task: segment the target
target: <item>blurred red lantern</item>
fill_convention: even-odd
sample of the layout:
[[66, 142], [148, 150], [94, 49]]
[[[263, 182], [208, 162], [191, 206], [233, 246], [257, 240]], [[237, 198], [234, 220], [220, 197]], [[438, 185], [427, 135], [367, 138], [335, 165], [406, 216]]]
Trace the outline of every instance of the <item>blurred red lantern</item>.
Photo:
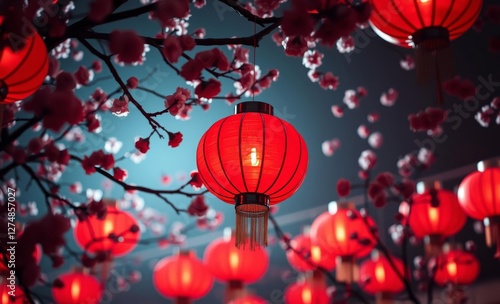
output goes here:
[[405, 275], [403, 261], [393, 256], [390, 258], [398, 272], [392, 267], [388, 259], [377, 252], [372, 254], [372, 258], [362, 263], [360, 267], [359, 284], [363, 290], [368, 293], [376, 296], [376, 303], [385, 304], [392, 303], [392, 296], [400, 292], [404, 289], [404, 284], [400, 277]]
[[434, 281], [438, 284], [443, 286], [447, 284], [460, 285], [468, 285], [474, 282], [477, 278], [479, 274], [480, 266], [479, 262], [473, 254], [462, 250], [453, 249], [436, 258], [437, 264], [436, 270], [434, 276]]
[[[4, 276], [0, 276], [0, 304], [24, 304], [28, 301], [25, 296], [20, 286], [13, 284]], [[9, 287], [13, 285], [14, 290]], [[13, 296], [11, 295], [13, 291]], [[15, 279], [14, 281], [13, 283], [15, 283]]]
[[[371, 0], [372, 12], [369, 22], [376, 33], [385, 40], [393, 44], [404, 47], [416, 47], [416, 55], [417, 81], [422, 82], [427, 80], [434, 70], [438, 68], [436, 75], [440, 86], [440, 77], [439, 72], [452, 76], [452, 58], [449, 43], [460, 36], [472, 26], [479, 15], [483, 0], [425, 0], [403, 1]], [[442, 95], [439, 91], [439, 100], [442, 101]]]
[[337, 280], [341, 282], [350, 283], [357, 281], [358, 271], [356, 262], [356, 258], [360, 258], [366, 256], [376, 244], [376, 240], [373, 233], [376, 233], [375, 222], [368, 215], [364, 219], [358, 210], [357, 211], [352, 203], [339, 203], [333, 202], [329, 204], [329, 211], [322, 214], [317, 217], [312, 224], [311, 229], [311, 235], [312, 241], [318, 244], [330, 254], [337, 255], [337, 267], [336, 272]]
[[411, 210], [408, 217], [409, 225], [417, 237], [424, 238], [426, 245], [426, 253], [428, 257], [439, 255], [441, 251], [442, 242], [445, 237], [451, 236], [460, 231], [465, 224], [466, 220], [466, 216], [459, 204], [457, 196], [453, 192], [442, 189], [439, 182], [421, 182], [417, 184], [417, 193], [412, 196]]
[[210, 290], [213, 284], [213, 279], [211, 274], [204, 264], [195, 256], [194, 252], [186, 251], [181, 251], [173, 256], [167, 257], [158, 262], [155, 267], [153, 273], [153, 282], [156, 289], [162, 296], [175, 299], [175, 303], [180, 304], [186, 304], [190, 303], [191, 299], [197, 299], [206, 295]]
[[[24, 99], [32, 94], [40, 87], [48, 72], [48, 56], [44, 41], [37, 32], [33, 32], [30, 36], [28, 36], [22, 45], [14, 45], [11, 47], [6, 46], [0, 47], [0, 104], [13, 102]], [[5, 18], [0, 16], [0, 28]], [[20, 39], [13, 36], [6, 39]], [[2, 35], [10, 35], [2, 32]]]
[[72, 272], [61, 275], [58, 279], [63, 286], [54, 285], [52, 288], [52, 294], [56, 304], [79, 304], [83, 303], [88, 304], [98, 304], [101, 300], [103, 291], [99, 282], [96, 278], [91, 275], [89, 275], [87, 269], [76, 269]]
[[[8, 267], [8, 262], [10, 258], [10, 254], [7, 252], [5, 256], [7, 259], [7, 263], [4, 259], [3, 255], [0, 254], [0, 277], [2, 273], [7, 273], [11, 270]], [[38, 265], [41, 259], [42, 255], [42, 253], [41, 248], [39, 244], [38, 244], [33, 248], [35, 248], [33, 252], [33, 257], [35, 260]]]
[[207, 247], [204, 254], [204, 263], [215, 278], [228, 284], [226, 291], [226, 302], [240, 297], [244, 291], [243, 284], [253, 283], [261, 279], [267, 270], [269, 262], [269, 258], [268, 254], [264, 248], [257, 248], [253, 251], [248, 248], [239, 248], [235, 247], [235, 238], [231, 234], [231, 229], [226, 228], [224, 232], [224, 237], [219, 238], [210, 243]]
[[466, 213], [471, 217], [478, 220], [483, 220], [485, 227], [486, 241], [490, 248], [493, 244], [497, 244], [496, 258], [500, 258], [500, 160], [491, 160], [478, 163], [478, 171], [470, 174], [461, 182], [458, 192], [458, 197], [460, 204]]
[[240, 298], [231, 301], [227, 304], [268, 304], [268, 302], [260, 297], [259, 297], [255, 295], [247, 295]]
[[285, 291], [284, 300], [285, 304], [327, 304], [331, 303], [331, 297], [327, 292], [326, 285], [321, 285], [313, 284], [308, 280], [294, 283], [288, 286]]
[[94, 215], [89, 217], [82, 221], [78, 221], [74, 230], [74, 236], [79, 246], [86, 251], [95, 254], [104, 253], [109, 257], [117, 257], [125, 255], [134, 249], [139, 241], [140, 235], [137, 229], [138, 227], [136, 219], [128, 213], [117, 208], [115, 200], [103, 199], [107, 209], [107, 214], [103, 219], [99, 219]]
[[303, 139], [293, 126], [285, 121], [273, 116], [273, 106], [260, 102], [245, 102], [237, 105], [235, 110], [236, 114], [217, 121], [202, 137], [197, 149], [197, 164], [199, 173], [206, 188], [218, 198], [229, 204], [235, 204], [236, 216], [236, 247], [241, 245], [253, 247], [267, 246], [267, 225], [270, 205], [280, 203], [295, 193], [304, 179], [307, 170], [308, 154], [306, 145]]
[[[334, 269], [336, 264], [336, 256], [321, 246], [317, 243], [313, 243], [310, 236], [310, 227], [306, 227], [303, 233], [295, 237], [290, 241], [290, 245], [295, 250], [289, 250], [286, 252], [286, 256], [289, 263], [295, 270], [302, 272], [306, 272], [315, 270], [314, 264], [330, 271]], [[306, 256], [306, 259], [302, 258]], [[309, 260], [312, 264], [308, 262]]]

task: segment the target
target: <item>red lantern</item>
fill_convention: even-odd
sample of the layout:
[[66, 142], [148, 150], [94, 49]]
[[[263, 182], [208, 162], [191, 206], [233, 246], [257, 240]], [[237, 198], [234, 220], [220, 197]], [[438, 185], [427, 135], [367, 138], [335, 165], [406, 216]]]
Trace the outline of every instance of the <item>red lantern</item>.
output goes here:
[[[479, 15], [482, 5], [482, 0], [423, 0], [403, 1], [371, 0], [373, 10], [369, 22], [376, 33], [385, 40], [393, 44], [404, 47], [416, 47], [416, 53], [417, 81], [422, 82], [427, 80], [433, 71], [437, 68], [436, 76], [440, 86], [440, 78], [439, 71], [452, 75], [452, 58], [449, 46], [450, 41], [459, 37], [471, 27]], [[438, 91], [440, 102], [442, 97]], [[434, 68], [432, 63], [436, 64]]]
[[404, 284], [399, 275], [404, 276], [404, 266], [402, 261], [395, 257], [391, 257], [391, 260], [397, 270], [397, 273], [394, 269], [387, 258], [382, 256], [377, 252], [375, 252], [370, 259], [361, 264], [360, 267], [359, 284], [364, 291], [368, 293], [376, 296], [376, 304], [386, 304], [393, 303], [392, 296], [400, 292], [404, 289]]
[[88, 270], [84, 269], [75, 269], [74, 271], [63, 275], [58, 278], [62, 285], [61, 287], [56, 285], [52, 287], [52, 292], [54, 300], [56, 304], [79, 304], [83, 303], [90, 304], [98, 304], [101, 300], [103, 291], [99, 282], [96, 278], [88, 274]]
[[[286, 256], [289, 263], [295, 270], [302, 272], [314, 271], [315, 269], [314, 264], [330, 271], [334, 269], [336, 264], [336, 256], [318, 244], [312, 242], [310, 235], [310, 230], [308, 226], [303, 233], [297, 236], [290, 241], [290, 245], [295, 250], [289, 250], [286, 252]], [[308, 260], [313, 263], [308, 263]], [[306, 260], [302, 257], [308, 258]]]
[[[7, 277], [0, 276], [0, 304], [24, 304], [28, 302], [20, 286], [10, 283], [16, 283], [8, 280], [7, 281]], [[13, 286], [13, 289], [9, 286]]]
[[497, 244], [496, 258], [500, 258], [500, 160], [491, 160], [478, 163], [478, 171], [467, 176], [460, 184], [458, 192], [458, 198], [461, 205], [465, 212], [471, 217], [475, 219], [484, 221], [486, 238], [486, 242], [490, 248], [493, 244]]
[[288, 286], [285, 292], [284, 300], [285, 304], [327, 304], [331, 303], [331, 297], [327, 292], [326, 285], [321, 285], [313, 284], [307, 280], [305, 281], [297, 282], [292, 284]]
[[320, 245], [327, 250], [329, 254], [333, 254], [337, 256], [337, 265], [336, 276], [338, 281], [347, 283], [351, 283], [357, 280], [358, 272], [356, 264], [356, 258], [360, 258], [366, 256], [376, 244], [376, 240], [373, 234], [376, 230], [375, 223], [368, 215], [365, 220], [358, 210], [357, 211], [352, 203], [339, 203], [333, 202], [329, 204], [329, 211], [318, 216], [314, 221], [311, 227], [311, 235], [312, 241]]
[[238, 249], [235, 245], [235, 238], [231, 234], [231, 230], [227, 228], [224, 232], [225, 236], [215, 240], [207, 246], [204, 255], [204, 263], [215, 278], [221, 281], [229, 283], [226, 292], [226, 302], [240, 297], [244, 291], [243, 284], [253, 283], [261, 279], [267, 270], [269, 262], [268, 254], [264, 248], [259, 248], [252, 250], [245, 248]]
[[439, 255], [444, 237], [452, 236], [461, 230], [466, 221], [466, 216], [459, 204], [457, 196], [453, 192], [442, 189], [439, 182], [429, 183], [421, 182], [417, 184], [417, 193], [412, 196], [411, 210], [408, 219], [409, 225], [417, 237], [425, 239], [426, 247], [426, 253], [428, 257]]
[[268, 104], [260, 102], [246, 102], [236, 105], [236, 114], [217, 121], [202, 137], [197, 149], [197, 164], [199, 173], [206, 188], [218, 198], [229, 204], [235, 204], [236, 216], [236, 245], [250, 246], [251, 249], [261, 246], [267, 246], [267, 223], [269, 211], [269, 205], [280, 203], [295, 193], [303, 181], [307, 169], [308, 155], [306, 144], [294, 127], [285, 121], [273, 116], [273, 108]]
[[[42, 84], [48, 71], [48, 56], [44, 41], [38, 33], [34, 32], [33, 34], [26, 38], [22, 46], [14, 46], [13, 48], [5, 46], [0, 48], [0, 104], [9, 103], [24, 99], [36, 91]], [[0, 28], [5, 18], [0, 15]], [[19, 39], [13, 36], [12, 39]], [[2, 34], [10, 35], [2, 32]]]
[[[3, 255], [0, 254], [0, 276], [5, 273], [9, 273], [10, 269], [8, 267], [8, 262], [10, 259], [10, 254], [7, 252], [5, 256], [7, 259], [7, 263], [4, 259]], [[38, 265], [41, 259], [42, 255], [42, 254], [40, 245], [37, 244], [34, 248], [35, 248], [33, 252], [33, 257], [35, 260]]]
[[210, 290], [213, 284], [213, 279], [209, 271], [201, 261], [195, 257], [194, 252], [182, 251], [179, 254], [162, 259], [155, 267], [153, 273], [153, 283], [158, 292], [165, 297], [170, 298], [174, 298], [177, 304], [186, 304], [190, 303], [191, 299], [197, 299], [206, 295]]
[[474, 282], [478, 277], [480, 266], [479, 262], [475, 256], [471, 253], [461, 250], [454, 249], [447, 252], [437, 258], [437, 265], [434, 277], [434, 281], [438, 284], [443, 286], [447, 284], [460, 285], [468, 285]]
[[135, 229], [138, 227], [136, 219], [127, 212], [119, 210], [116, 206], [116, 201], [104, 199], [106, 205], [107, 211], [105, 218], [99, 219], [94, 215], [89, 217], [83, 221], [78, 221], [74, 230], [74, 236], [79, 246], [86, 251], [94, 254], [103, 253], [110, 257], [117, 257], [125, 255], [135, 248], [140, 237], [140, 233]]
[[260, 297], [259, 297], [255, 295], [248, 295], [231, 301], [227, 304], [268, 304], [268, 302]]

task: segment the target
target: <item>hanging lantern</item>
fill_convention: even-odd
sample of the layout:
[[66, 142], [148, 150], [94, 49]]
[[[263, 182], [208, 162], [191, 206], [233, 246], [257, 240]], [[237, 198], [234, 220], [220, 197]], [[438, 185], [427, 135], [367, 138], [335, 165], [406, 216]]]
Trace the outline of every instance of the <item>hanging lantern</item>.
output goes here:
[[451, 236], [460, 231], [466, 222], [466, 215], [460, 207], [457, 196], [452, 192], [447, 190], [441, 189], [441, 184], [438, 182], [421, 182], [417, 184], [417, 193], [412, 196], [411, 211], [408, 218], [409, 224], [415, 235], [420, 238], [424, 238], [425, 245], [425, 249], [427, 257], [438, 256], [441, 252], [441, 248], [445, 237]]
[[434, 69], [436, 70], [436, 79], [438, 83], [438, 102], [442, 102], [440, 73], [444, 73], [446, 77], [452, 75], [452, 58], [449, 43], [460, 36], [472, 26], [479, 15], [483, 0], [425, 0], [403, 1], [371, 0], [372, 12], [369, 22], [374, 31], [383, 39], [395, 45], [416, 49], [416, 58], [417, 80], [420, 83], [426, 82], [432, 74]]
[[61, 275], [58, 279], [62, 284], [62, 286], [52, 286], [52, 294], [56, 304], [79, 304], [83, 303], [88, 304], [96, 304], [100, 303], [103, 293], [99, 281], [89, 273], [88, 269], [79, 268], [75, 268], [72, 272]]
[[307, 170], [308, 154], [306, 145], [303, 139], [293, 126], [285, 121], [273, 116], [273, 106], [262, 102], [245, 102], [237, 105], [235, 110], [236, 114], [217, 121], [202, 137], [197, 149], [197, 164], [199, 173], [206, 188], [217, 197], [227, 203], [234, 204], [236, 213], [236, 247], [248, 246], [252, 249], [261, 246], [267, 246], [267, 238], [269, 206], [280, 203], [292, 195], [300, 186], [305, 176]]
[[227, 304], [268, 304], [268, 302], [260, 297], [259, 297], [255, 295], [247, 295], [240, 298], [231, 301]]
[[336, 256], [321, 246], [317, 243], [313, 243], [310, 236], [310, 227], [308, 226], [304, 228], [303, 233], [293, 238], [290, 242], [292, 249], [286, 251], [286, 256], [289, 263], [294, 269], [300, 272], [312, 272], [312, 278], [315, 283], [325, 283], [325, 278], [323, 272], [320, 270], [316, 269], [315, 265], [330, 271], [334, 270], [336, 263]]
[[479, 262], [473, 254], [462, 250], [458, 248], [448, 248], [443, 254], [436, 259], [436, 266], [434, 276], [434, 281], [441, 286], [447, 285], [446, 296], [447, 304], [458, 304], [465, 303], [466, 296], [465, 298], [464, 286], [471, 284], [476, 280], [479, 274], [480, 268]]
[[244, 284], [248, 284], [253, 283], [261, 279], [267, 270], [269, 262], [269, 258], [268, 254], [264, 248], [257, 248], [255, 251], [248, 248], [239, 248], [235, 247], [235, 239], [231, 232], [231, 229], [226, 228], [224, 231], [224, 236], [215, 240], [207, 246], [204, 255], [204, 263], [215, 278], [228, 284], [226, 290], [225, 298], [227, 303], [233, 299], [239, 298], [245, 291]]
[[472, 173], [465, 178], [460, 184], [458, 192], [458, 197], [460, 204], [469, 217], [479, 220], [483, 220], [485, 227], [486, 242], [488, 246], [497, 245], [496, 258], [500, 258], [500, 160], [481, 161], [477, 166], [478, 171]]
[[140, 236], [136, 219], [128, 213], [118, 209], [116, 200], [106, 199], [102, 199], [107, 209], [106, 215], [102, 220], [93, 215], [82, 221], [78, 221], [74, 230], [74, 236], [78, 245], [87, 252], [105, 257], [105, 261], [99, 264], [102, 284], [106, 282], [113, 265], [113, 258], [125, 255], [134, 249], [139, 241]]
[[359, 284], [363, 290], [367, 293], [375, 295], [377, 304], [392, 304], [394, 295], [400, 292], [404, 289], [404, 284], [399, 275], [404, 276], [404, 265], [402, 261], [392, 255], [391, 259], [397, 271], [397, 273], [394, 269], [387, 258], [382, 256], [376, 251], [374, 251], [371, 258], [360, 265]]
[[285, 291], [284, 300], [285, 304], [327, 304], [331, 303], [331, 297], [327, 291], [327, 287], [313, 284], [307, 280], [302, 280], [288, 286]]
[[[311, 227], [311, 238], [313, 242], [321, 245], [328, 253], [337, 256], [336, 267], [336, 277], [337, 281], [349, 284], [358, 280], [358, 272], [356, 258], [360, 258], [366, 256], [376, 244], [376, 240], [371, 231], [376, 232], [375, 222], [368, 215], [365, 220], [358, 210], [357, 211], [352, 203], [341, 203], [331, 202], [328, 207], [329, 211], [318, 216], [314, 221]], [[364, 222], [367, 221], [368, 225]]]
[[197, 299], [206, 295], [210, 290], [213, 284], [213, 279], [209, 271], [203, 263], [195, 256], [194, 252], [186, 251], [181, 251], [173, 256], [167, 257], [158, 262], [155, 267], [153, 273], [153, 283], [158, 292], [163, 296], [169, 298], [174, 298], [176, 304], [190, 304], [192, 299]]
[[[25, 40], [24, 45], [17, 45], [13, 48], [6, 46], [0, 47], [0, 104], [10, 103], [24, 99], [32, 94], [40, 87], [48, 72], [48, 56], [44, 41], [36, 31]], [[9, 39], [10, 33], [6, 33], [2, 32], [2, 39]], [[5, 18], [0, 16], [0, 28]], [[20, 39], [13, 36], [12, 39]]]
[[9, 287], [11, 283], [7, 278], [8, 277], [0, 276], [0, 304], [23, 304], [27, 303], [28, 300], [26, 299], [25, 295], [20, 286], [16, 285], [11, 285], [12, 286], [14, 286], [15, 290], [13, 290]]

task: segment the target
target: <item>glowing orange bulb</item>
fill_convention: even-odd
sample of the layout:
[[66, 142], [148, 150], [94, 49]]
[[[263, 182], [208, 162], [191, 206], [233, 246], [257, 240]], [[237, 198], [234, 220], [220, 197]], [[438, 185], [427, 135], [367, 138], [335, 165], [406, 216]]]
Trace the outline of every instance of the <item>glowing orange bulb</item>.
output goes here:
[[428, 210], [428, 214], [429, 218], [430, 221], [433, 226], [437, 225], [439, 222], [439, 212], [438, 208], [432, 207], [431, 206]]
[[229, 262], [230, 264], [230, 268], [234, 270], [238, 268], [239, 264], [239, 258], [238, 253], [233, 250], [233, 251], [230, 252]]
[[457, 275], [457, 264], [455, 262], [451, 262], [446, 265], [447, 271], [449, 275], [449, 277], [453, 278], [454, 277]]
[[385, 281], [385, 271], [383, 265], [380, 263], [378, 263], [375, 269], [375, 276], [376, 280], [380, 283], [384, 283]]
[[311, 248], [311, 258], [314, 263], [319, 263], [321, 260], [321, 250], [319, 246], [315, 245], [314, 244]]
[[338, 242], [345, 242], [346, 238], [346, 232], [344, 227], [342, 226], [338, 226], [340, 227], [337, 227], [335, 234]]
[[302, 292], [302, 302], [305, 304], [310, 304], [312, 300], [312, 293], [310, 288], [309, 287], [305, 287]]
[[70, 288], [71, 296], [72, 300], [75, 302], [79, 299], [80, 293], [80, 283], [78, 279], [75, 279], [71, 284], [71, 290]]

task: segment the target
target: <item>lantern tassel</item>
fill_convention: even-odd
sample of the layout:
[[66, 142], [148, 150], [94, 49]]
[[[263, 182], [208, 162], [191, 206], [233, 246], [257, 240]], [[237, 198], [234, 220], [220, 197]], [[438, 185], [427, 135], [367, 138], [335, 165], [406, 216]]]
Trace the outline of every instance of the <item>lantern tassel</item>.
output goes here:
[[394, 303], [393, 296], [391, 293], [384, 292], [380, 292], [376, 294], [376, 299], [375, 303], [378, 304], [392, 304]]
[[187, 297], [177, 297], [174, 302], [176, 303], [174, 304], [191, 304], [191, 300]]
[[268, 236], [269, 200], [268, 196], [256, 193], [243, 193], [235, 197], [236, 227], [235, 231], [236, 245], [238, 249], [244, 248], [245, 250], [247, 245], [251, 251], [261, 247], [267, 247], [268, 241]]
[[495, 257], [496, 259], [500, 259], [500, 222], [499, 218], [494, 217], [496, 218], [489, 218], [485, 219], [485, 232], [486, 242], [489, 248], [496, 244], [496, 250]]
[[358, 281], [359, 269], [354, 257], [337, 257], [337, 264], [336, 277], [337, 281], [349, 284], [353, 283]]
[[442, 251], [443, 239], [440, 235], [429, 235], [424, 238], [425, 248], [426, 257], [429, 258], [435, 257], [440, 255]]

